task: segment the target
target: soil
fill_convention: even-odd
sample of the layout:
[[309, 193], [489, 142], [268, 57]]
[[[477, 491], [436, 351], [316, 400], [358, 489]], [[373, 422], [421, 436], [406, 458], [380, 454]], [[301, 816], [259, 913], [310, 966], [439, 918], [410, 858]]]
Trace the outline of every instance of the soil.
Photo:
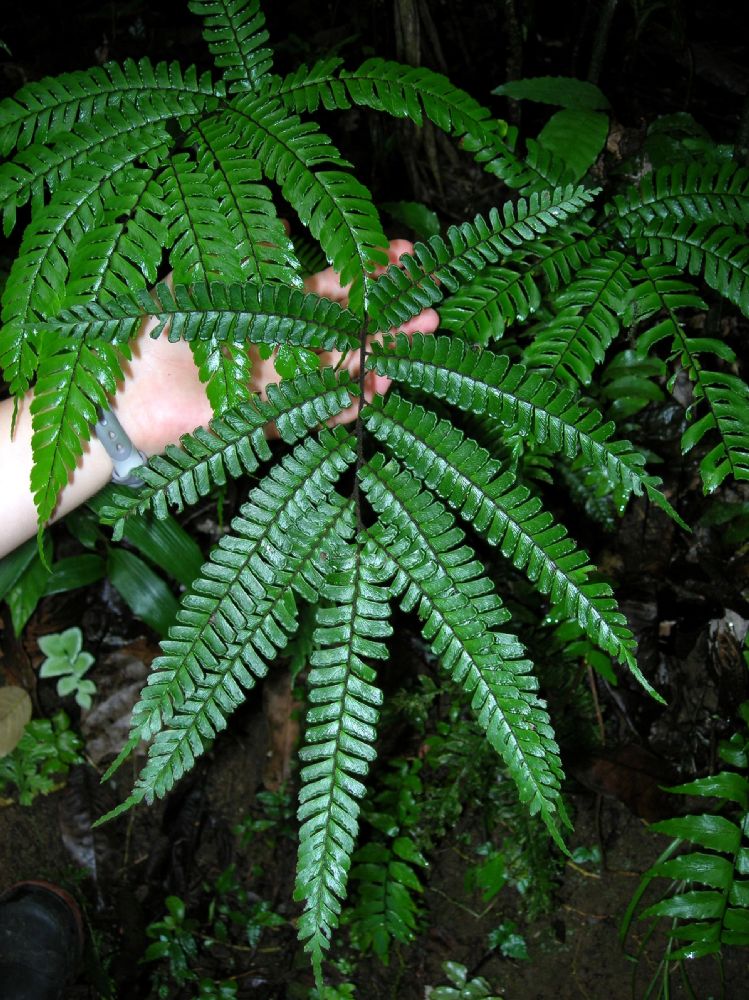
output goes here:
[[[640, 878], [669, 842], [647, 825], [676, 811], [661, 786], [715, 770], [718, 743], [737, 729], [737, 707], [749, 694], [741, 646], [749, 618], [749, 552], [745, 538], [727, 542], [724, 529], [704, 520], [709, 504], [748, 502], [749, 489], [725, 485], [708, 503], [702, 495], [695, 464], [678, 456], [681, 408], [651, 409], [640, 424], [641, 441], [666, 459], [666, 493], [695, 531], [687, 537], [641, 500], [633, 503], [611, 534], [602, 532], [551, 490], [548, 500], [610, 579], [639, 641], [639, 665], [668, 699], [661, 709], [626, 676], [615, 687], [595, 677], [585, 689], [599, 704], [585, 719], [597, 738], [581, 742], [565, 725], [566, 703], [550, 681], [544, 692], [559, 725], [574, 832], [568, 846], [599, 849], [600, 861], [557, 860], [557, 876], [550, 909], [529, 919], [527, 900], [509, 884], [488, 904], [464, 886], [469, 854], [486, 836], [481, 800], [467, 801], [459, 823], [433, 846], [425, 881], [423, 931], [410, 946], [394, 946], [389, 965], [359, 956], [353, 973], [359, 1000], [420, 1000], [445, 979], [441, 966], [447, 958], [486, 978], [506, 1000], [568, 998], [620, 1000], [644, 996], [665, 951], [662, 929], [648, 937], [645, 924], [635, 921], [623, 948], [618, 929]], [[250, 905], [264, 899], [284, 923], [264, 931], [256, 947], [236, 936], [211, 948], [202, 937], [197, 969], [202, 976], [234, 978], [240, 998], [306, 998], [313, 981], [293, 926], [299, 910], [292, 900], [296, 845], [291, 820], [243, 844], [234, 830], [249, 817], [263, 818], [257, 795], [288, 777], [296, 732], [295, 711], [282, 663], [275, 689], [254, 693], [199, 764], [163, 802], [141, 807], [98, 829], [91, 824], [125, 797], [139, 759], [103, 786], [98, 778], [124, 741], [128, 713], [158, 649], [157, 636], [130, 615], [107, 583], [42, 600], [20, 639], [14, 638], [6, 610], [1, 637], [0, 683], [19, 683], [32, 693], [36, 715], [50, 716], [62, 705], [85, 738], [87, 762], [74, 768], [61, 788], [23, 808], [11, 799], [0, 802], [0, 889], [24, 878], [46, 878], [72, 890], [84, 911], [88, 934], [84, 965], [65, 1000], [156, 998], [155, 963], [144, 963], [148, 925], [164, 916], [167, 896], [179, 896], [205, 936], [217, 878], [232, 864]], [[673, 25], [663, 18], [634, 45], [632, 24], [622, 17], [601, 82], [632, 133], [656, 113], [688, 107], [721, 140], [733, 139], [747, 95], [744, 53], [731, 36], [732, 5], [694, 4], [686, 14], [685, 35], [702, 44], [689, 72]], [[28, 79], [126, 55], [200, 60], [201, 42], [174, 5], [128, 4], [128, 12], [115, 17], [117, 5], [81, 4], [77, 24], [67, 4], [64, 24], [51, 18], [33, 33], [21, 8], [0, 18], [0, 37], [10, 41], [14, 56], [2, 64], [7, 93]], [[505, 76], [515, 54], [509, 44], [496, 54], [497, 4], [430, 4], [434, 32], [426, 22], [419, 47], [424, 63], [443, 70], [481, 99]], [[452, 222], [483, 209], [495, 193], [485, 175], [454, 166], [454, 152], [440, 148], [428, 168], [412, 134], [394, 133], [404, 160], [377, 152], [371, 165], [371, 187], [392, 197], [407, 165], [410, 188], [401, 196], [423, 200]], [[405, 42], [379, 4], [359, 5], [343, 23], [337, 4], [323, 4], [307, 46], [295, 35], [277, 56], [282, 63], [310, 59], [353, 36], [352, 52], [371, 44], [379, 54], [402, 57]], [[78, 624], [96, 661], [90, 675], [99, 688], [92, 711], [82, 713], [71, 699], [58, 699], [53, 682], [38, 682], [38, 637]], [[591, 5], [575, 4], [568, 21], [544, 3], [527, 6], [548, 28], [526, 47], [522, 75], [570, 71], [558, 63], [560, 50], [584, 65], [589, 54], [572, 30]], [[690, 962], [691, 995], [677, 974], [672, 977], [670, 997], [721, 995], [721, 974], [715, 961]], [[526, 942], [530, 959], [507, 958], [487, 946], [487, 936], [502, 921], [515, 921]], [[746, 995], [747, 955], [727, 949], [722, 988], [728, 1000]], [[419, 736], [401, 724], [384, 734], [382, 759], [419, 753]], [[434, 667], [416, 643], [398, 637], [400, 672], [407, 680]], [[304, 23], [310, 4], [281, 5], [290, 23]], [[167, 987], [171, 1000], [195, 996], [196, 987]], [[350, 137], [360, 122], [344, 115], [336, 127]], [[329, 970], [331, 984], [348, 978], [343, 964]], [[523, 588], [510, 577], [509, 593], [522, 606]], [[201, 513], [209, 535], [214, 511]], [[268, 20], [278, 36], [279, 9]], [[732, 345], [748, 331], [734, 330]]]

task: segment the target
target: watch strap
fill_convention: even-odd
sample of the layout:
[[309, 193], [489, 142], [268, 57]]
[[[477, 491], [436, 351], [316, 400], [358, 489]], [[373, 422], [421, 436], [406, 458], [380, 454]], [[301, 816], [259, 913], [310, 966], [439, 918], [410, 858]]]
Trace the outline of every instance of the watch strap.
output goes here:
[[112, 460], [113, 466], [112, 481], [118, 485], [134, 487], [143, 486], [143, 480], [139, 477], [132, 474], [133, 470], [146, 462], [146, 455], [135, 447], [117, 418], [111, 410], [100, 407], [98, 411], [98, 422], [93, 426], [97, 437]]

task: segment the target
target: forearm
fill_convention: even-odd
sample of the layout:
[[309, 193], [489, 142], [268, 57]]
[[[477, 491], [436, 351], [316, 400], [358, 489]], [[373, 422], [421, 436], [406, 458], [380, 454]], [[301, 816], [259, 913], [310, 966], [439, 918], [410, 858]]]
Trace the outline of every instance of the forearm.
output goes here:
[[[32, 462], [32, 427], [30, 409], [31, 393], [19, 401], [19, 411], [13, 438], [10, 433], [14, 400], [8, 399], [0, 402], [0, 473], [2, 477], [1, 487], [4, 493], [0, 523], [0, 558], [34, 535], [37, 529], [37, 516], [30, 485]], [[92, 440], [84, 443], [84, 451], [60, 496], [53, 520], [57, 519], [87, 500], [108, 482], [112, 473], [112, 463], [99, 441], [92, 435]]]

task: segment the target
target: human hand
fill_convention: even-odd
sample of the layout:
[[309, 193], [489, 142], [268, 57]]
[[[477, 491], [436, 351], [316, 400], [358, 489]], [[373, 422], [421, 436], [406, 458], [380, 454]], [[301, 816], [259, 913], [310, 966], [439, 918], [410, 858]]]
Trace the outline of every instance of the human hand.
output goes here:
[[[123, 366], [126, 381], [123, 389], [116, 397], [113, 407], [133, 443], [147, 455], [156, 454], [199, 425], [206, 425], [213, 416], [188, 343], [184, 341], [170, 343], [164, 335], [154, 339], [148, 336], [158, 322], [152, 317], [145, 320], [138, 337], [132, 345], [132, 359]], [[349, 286], [342, 286], [335, 271], [329, 267], [305, 280], [305, 290], [347, 306]], [[251, 353], [253, 368], [251, 389], [264, 396], [268, 385], [280, 381], [271, 357], [264, 360], [253, 346]], [[320, 352], [321, 367], [341, 365], [356, 381], [360, 374], [360, 352], [351, 350], [342, 360], [340, 352]], [[428, 308], [397, 329], [408, 334], [418, 331], [432, 334], [438, 326], [437, 312]], [[369, 370], [363, 380], [364, 400], [369, 403], [375, 394], [384, 394], [391, 383], [388, 378]], [[406, 240], [392, 240], [387, 251], [390, 265], [396, 263], [403, 254], [412, 252], [414, 246]], [[331, 420], [331, 424], [346, 423], [356, 418], [358, 401]], [[266, 428], [267, 436], [276, 436], [275, 427]], [[375, 273], [382, 273], [386, 267], [379, 267]]]

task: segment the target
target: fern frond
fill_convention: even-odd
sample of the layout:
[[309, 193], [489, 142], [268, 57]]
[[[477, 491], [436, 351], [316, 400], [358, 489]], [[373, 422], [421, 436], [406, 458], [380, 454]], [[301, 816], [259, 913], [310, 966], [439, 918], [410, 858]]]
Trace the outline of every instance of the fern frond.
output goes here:
[[[415, 894], [423, 892], [423, 886], [413, 866], [406, 861], [427, 864], [409, 838], [398, 838], [392, 846], [374, 842], [366, 844], [355, 852], [350, 877], [357, 885], [357, 901], [347, 914], [347, 922], [357, 948], [365, 952], [372, 950], [384, 965], [388, 965], [391, 941], [407, 944], [414, 940], [419, 924], [420, 908]], [[404, 857], [397, 852], [403, 843], [409, 844], [411, 849], [406, 848]]]
[[590, 465], [602, 471], [613, 483], [621, 486], [627, 495], [644, 493], [683, 527], [684, 523], [657, 488], [660, 480], [643, 472], [644, 458], [627, 441], [610, 441], [615, 425], [603, 422], [599, 412], [580, 406], [574, 392], [558, 385], [541, 373], [528, 373], [522, 365], [511, 365], [508, 359], [487, 350], [474, 350], [458, 338], [426, 337], [416, 334], [411, 341], [401, 335], [384, 347], [374, 343], [366, 365], [395, 380], [403, 382], [476, 415], [487, 414], [515, 432], [533, 436], [536, 442], [571, 459], [581, 454]]
[[212, 110], [224, 92], [222, 86], [214, 86], [209, 73], [198, 74], [192, 65], [183, 71], [178, 62], [153, 64], [145, 57], [136, 62], [127, 58], [122, 65], [112, 62], [80, 72], [66, 73], [27, 84], [12, 97], [4, 99], [0, 104], [0, 156], [7, 157], [15, 146], [20, 150], [34, 144], [41, 145], [70, 130], [75, 124], [107, 116], [111, 110], [138, 105], [142, 99], [152, 104], [158, 101], [165, 108], [171, 108], [170, 118], [176, 118]]
[[[226, 717], [243, 702], [246, 694], [267, 673], [268, 667], [296, 630], [298, 611], [293, 589], [309, 597], [312, 585], [319, 588], [340, 544], [340, 536], [354, 530], [351, 512], [342, 501], [328, 504], [323, 497], [333, 486], [317, 491], [318, 512], [311, 509], [308, 501], [289, 507], [289, 515], [281, 514], [274, 533], [249, 522], [250, 533], [259, 528], [267, 550], [262, 559], [256, 545], [253, 557], [240, 558], [243, 540], [235, 538], [235, 556], [227, 546], [216, 566], [203, 567], [209, 576], [224, 564], [224, 576], [234, 580], [231, 596], [220, 602], [208, 623], [203, 621], [205, 605], [215, 604], [215, 594], [207, 600], [185, 598], [177, 622], [162, 645], [164, 653], [154, 661], [152, 674], [135, 710], [149, 733], [154, 735], [146, 763], [127, 802], [115, 811], [115, 815], [141, 800], [164, 796], [226, 725]], [[134, 721], [132, 736], [108, 773], [119, 766], [139, 740]], [[237, 563], [243, 563], [242, 572], [235, 580]], [[226, 579], [212, 589], [225, 590]], [[268, 557], [277, 559], [276, 566], [267, 561]]]
[[749, 386], [735, 375], [701, 370], [699, 380], [699, 397], [705, 400], [709, 408], [708, 412], [688, 427], [682, 438], [682, 449], [685, 453], [700, 443], [708, 431], [717, 430], [721, 439], [699, 463], [705, 492], [713, 492], [730, 473], [736, 480], [749, 480]]
[[537, 268], [536, 261], [526, 259], [524, 254], [514, 254], [509, 267], [493, 265], [480, 272], [476, 279], [459, 289], [440, 309], [440, 327], [462, 335], [471, 342], [485, 345], [491, 340], [500, 339], [508, 326], [525, 321], [541, 304], [541, 292], [534, 278]]
[[161, 519], [167, 516], [169, 503], [180, 510], [207, 494], [216, 485], [223, 485], [228, 478], [253, 473], [271, 454], [262, 427], [274, 421], [283, 440], [291, 444], [350, 405], [351, 397], [357, 390], [344, 374], [336, 376], [332, 369], [325, 370], [267, 386], [267, 401], [255, 395], [248, 402], [213, 419], [209, 425], [181, 438], [180, 447], [169, 445], [163, 455], [153, 457], [138, 471], [144, 483], [137, 491], [113, 490], [98, 512], [104, 522], [115, 526], [114, 540], [121, 538], [126, 518], [151, 510]]
[[552, 320], [541, 325], [524, 354], [524, 361], [530, 368], [545, 368], [554, 378], [562, 376], [585, 385], [590, 384], [593, 369], [604, 361], [606, 351], [619, 332], [626, 298], [631, 288], [632, 265], [626, 256], [610, 250], [606, 256], [593, 260], [555, 300], [555, 305], [559, 311]]
[[[126, 178], [128, 182], [138, 174], [132, 163], [140, 154], [137, 146], [131, 150], [123, 140], [115, 139], [106, 158], [94, 156], [76, 168], [75, 175], [57, 189], [48, 205], [36, 214], [25, 231], [18, 256], [13, 263], [3, 295], [2, 319], [3, 327], [0, 333], [0, 363], [13, 392], [20, 395], [27, 389], [37, 365], [39, 321], [58, 312], [66, 298], [65, 282], [70, 258], [77, 253], [86, 234], [96, 227], [106, 213], [104, 206]], [[127, 255], [141, 260], [152, 255], [146, 252], [147, 234], [150, 230], [156, 242], [161, 242], [161, 233], [154, 228], [157, 224], [139, 214], [136, 225], [140, 236], [132, 234], [132, 242], [144, 251]], [[170, 140], [168, 134], [159, 125], [150, 135], [147, 160], [165, 158]], [[144, 198], [141, 208], [142, 212], [151, 212]]]
[[471, 279], [489, 264], [496, 264], [499, 259], [510, 255], [525, 243], [536, 239], [578, 213], [594, 199], [596, 192], [567, 188], [531, 195], [529, 200], [520, 199], [516, 205], [506, 201], [501, 212], [495, 208], [490, 211], [488, 221], [479, 215], [473, 222], [450, 227], [445, 238], [434, 236], [425, 243], [416, 243], [413, 255], [402, 255], [399, 266], [393, 266], [374, 282], [370, 297], [370, 312], [373, 317], [373, 328], [386, 330], [405, 322], [424, 308], [435, 304], [444, 296], [443, 288], [455, 293], [460, 283]]
[[99, 344], [93, 349], [82, 341], [72, 342], [46, 335], [44, 343], [34, 397], [31, 404], [33, 434], [32, 441], [34, 464], [31, 475], [31, 487], [41, 526], [46, 523], [54, 511], [59, 493], [83, 452], [84, 442], [90, 439], [92, 426], [98, 419], [97, 408], [107, 406], [107, 394], [115, 393], [117, 382], [123, 379], [118, 350], [107, 344]]
[[[162, 141], [154, 144], [154, 127], [173, 119], [173, 111], [158, 104], [144, 100], [137, 108], [111, 109], [106, 116], [100, 116], [89, 122], [81, 121], [69, 132], [59, 133], [45, 146], [35, 144], [19, 152], [14, 159], [0, 165], [0, 208], [2, 209], [6, 236], [15, 225], [16, 209], [31, 199], [33, 212], [37, 211], [44, 202], [46, 188], [51, 194], [83, 165], [92, 161], [101, 165], [111, 174], [120, 164], [120, 148], [126, 143], [129, 159], [143, 158], [150, 166], [154, 162], [153, 146], [162, 146]], [[116, 160], [109, 151], [115, 150]]]
[[[519, 162], [517, 171], [511, 175], [506, 174], [503, 178], [510, 186], [520, 191], [523, 195], [528, 196], [535, 191], [540, 191], [546, 188], [562, 187], [575, 184], [579, 179], [562, 158], [542, 142], [530, 138], [526, 140], [526, 160]], [[495, 173], [496, 169], [485, 167], [490, 172]]]
[[322, 595], [332, 606], [317, 608], [316, 650], [312, 655], [308, 680], [310, 706], [304, 744], [299, 755], [302, 762], [298, 817], [301, 823], [295, 899], [305, 903], [299, 923], [299, 937], [310, 954], [317, 979], [321, 983], [323, 956], [337, 923], [358, 830], [359, 804], [367, 789], [362, 780], [376, 756], [374, 745], [382, 695], [375, 683], [376, 673], [365, 659], [388, 659], [388, 650], [381, 640], [391, 635], [389, 589], [382, 585], [391, 573], [391, 563], [370, 543], [350, 547], [322, 588]]
[[265, 18], [260, 8], [259, 0], [190, 0], [189, 7], [191, 12], [204, 18], [203, 36], [218, 68], [223, 70], [223, 77], [229, 93], [256, 90], [272, 66], [272, 50], [263, 44], [270, 38], [265, 27]]
[[615, 196], [610, 213], [627, 235], [641, 231], [643, 224], [654, 222], [659, 219], [684, 220], [690, 219], [696, 222], [731, 223], [741, 229], [749, 220], [749, 170], [730, 160], [705, 163], [679, 161], [644, 175], [637, 186], [629, 188], [624, 194]]
[[151, 171], [140, 169], [128, 169], [118, 173], [105, 187], [102, 193], [102, 211], [98, 222], [71, 245], [68, 255], [68, 275], [62, 307], [66, 308], [76, 304], [85, 304], [93, 300], [104, 301], [119, 294], [127, 294], [156, 282], [164, 248], [167, 241], [167, 230], [163, 222], [164, 205], [159, 186], [154, 182]]
[[282, 344], [331, 350], [346, 351], [358, 347], [359, 320], [352, 313], [332, 301], [285, 286], [243, 284], [227, 285], [217, 283], [176, 286], [173, 292], [166, 283], [160, 283], [152, 293], [144, 291], [103, 303], [92, 303], [65, 310], [46, 322], [47, 327], [67, 336], [120, 343], [127, 341], [138, 328], [144, 315], [155, 316], [159, 322], [151, 335], [158, 336], [169, 322], [169, 340], [208, 340], [213, 337], [224, 342]]
[[305, 114], [313, 112], [321, 105], [326, 110], [344, 110], [351, 107], [344, 84], [338, 77], [337, 73], [344, 61], [340, 57], [333, 56], [320, 60], [310, 67], [303, 65], [285, 77], [271, 76], [263, 80], [262, 95], [281, 100], [286, 110], [296, 114]]
[[[141, 739], [148, 739], [164, 729], [183, 708], [184, 700], [193, 694], [208, 664], [219, 687], [226, 679], [228, 663], [241, 683], [251, 685], [244, 668], [258, 668], [258, 645], [271, 658], [278, 643], [270, 650], [263, 638], [278, 634], [272, 625], [273, 609], [289, 588], [277, 585], [279, 580], [289, 581], [285, 569], [305, 547], [294, 533], [310, 518], [310, 538], [316, 534], [314, 511], [319, 507], [325, 523], [338, 524], [345, 535], [350, 518], [342, 515], [344, 502], [332, 496], [336, 481], [355, 457], [348, 432], [338, 427], [333, 432], [323, 431], [319, 440], [304, 441], [256, 486], [232, 523], [233, 535], [224, 535], [181, 602], [180, 611], [132, 714], [130, 739], [107, 774], [117, 769]], [[295, 569], [295, 583], [309, 599], [311, 585], [305, 581], [310, 571], [303, 557]], [[293, 599], [284, 606], [296, 615]]]
[[363, 316], [367, 298], [365, 277], [378, 266], [388, 263], [384, 249], [388, 244], [368, 190], [350, 174], [341, 169], [312, 169], [326, 162], [342, 169], [349, 166], [318, 127], [287, 113], [279, 101], [247, 96], [235, 99], [227, 115], [212, 124], [212, 128], [229, 128], [236, 131], [248, 154], [258, 160], [265, 175], [279, 184], [284, 196], [296, 209], [302, 222], [319, 242], [329, 261], [338, 273], [342, 284], [353, 283], [349, 295], [350, 309]]
[[553, 292], [570, 284], [576, 274], [593, 260], [600, 256], [608, 241], [606, 235], [597, 234], [587, 222], [577, 219], [554, 232], [554, 241], [549, 244], [545, 243], [540, 247], [534, 247], [533, 251], [538, 257], [537, 265], [544, 274], [549, 292]]
[[536, 696], [537, 683], [521, 645], [513, 635], [491, 631], [474, 605], [473, 594], [477, 582], [481, 591], [482, 570], [444, 506], [422, 490], [410, 473], [376, 455], [360, 472], [361, 484], [382, 522], [368, 532], [398, 569], [392, 588], [406, 611], [417, 608], [425, 637], [447, 672], [472, 698], [471, 704], [492, 747], [502, 756], [525, 804], [533, 815], [539, 812], [554, 839], [564, 849], [558, 824], [569, 824], [560, 796], [561, 762], [545, 706]]
[[634, 235], [634, 246], [640, 256], [661, 256], [681, 269], [702, 277], [708, 285], [737, 306], [745, 316], [749, 316], [749, 248], [745, 236], [731, 227], [713, 221], [696, 223], [690, 218], [681, 220], [670, 218], [656, 218]]
[[193, 129], [201, 144], [199, 166], [203, 173], [209, 176], [213, 191], [213, 196], [233, 236], [233, 249], [243, 276], [269, 282], [280, 282], [301, 287], [300, 265], [293, 245], [277, 215], [270, 190], [258, 182], [262, 175], [257, 161], [248, 156], [243, 149], [236, 149], [226, 140], [226, 136], [200, 123]]
[[408, 66], [378, 58], [370, 58], [354, 71], [341, 71], [340, 77], [354, 103], [402, 118], [408, 117], [418, 125], [423, 124], [423, 114], [443, 131], [459, 138], [469, 133], [479, 136], [490, 136], [499, 139], [506, 133], [506, 124], [491, 117], [490, 112], [442, 75], [426, 68]]
[[[216, 199], [210, 161], [203, 157], [197, 165], [187, 153], [172, 157], [168, 168], [162, 175], [166, 207], [166, 222], [169, 234], [170, 256], [175, 281], [186, 284], [195, 281], [223, 280], [228, 283], [242, 281], [244, 274], [241, 258], [237, 252], [235, 236], [220, 202]], [[246, 346], [225, 344], [215, 333], [209, 340], [191, 340], [190, 347], [213, 412], [218, 414], [249, 399], [252, 365]]]
[[169, 164], [160, 175], [167, 210], [165, 219], [169, 234], [170, 262], [173, 269], [175, 283], [186, 284], [197, 281], [221, 280], [228, 284], [241, 282], [244, 276], [234, 251], [232, 232], [216, 201], [208, 174], [202, 171], [187, 152], [170, 156]]
[[517, 484], [516, 477], [449, 422], [391, 393], [384, 405], [379, 397], [363, 411], [367, 428], [427, 486], [436, 492], [521, 572], [568, 617], [577, 621], [595, 643], [638, 673], [634, 656], [635, 640], [615, 602], [609, 585], [588, 579], [595, 570], [584, 553], [525, 486]]
[[490, 340], [500, 338], [507, 327], [516, 322], [524, 322], [541, 304], [542, 292], [536, 279], [543, 276], [550, 291], [554, 291], [561, 285], [568, 285], [577, 271], [601, 252], [602, 240], [592, 236], [591, 227], [577, 221], [554, 232], [555, 240], [549, 243], [538, 240], [531, 248], [513, 253], [502, 265], [490, 265], [462, 287], [440, 307], [440, 321], [442, 327], [465, 336], [468, 340], [485, 345]]
[[678, 269], [656, 257], [643, 259], [639, 264], [645, 279], [634, 286], [630, 308], [633, 317], [641, 321], [658, 314], [659, 320], [638, 336], [637, 349], [639, 356], [647, 356], [662, 339], [670, 340], [670, 359], [682, 367], [694, 385], [694, 403], [690, 407], [689, 416], [704, 401], [708, 410], [688, 427], [682, 439], [682, 449], [685, 453], [702, 441], [708, 432], [717, 432], [720, 440], [699, 463], [705, 492], [713, 491], [730, 473], [737, 479], [747, 479], [749, 435], [749, 390], [744, 382], [730, 373], [716, 373], [705, 368], [702, 357], [711, 353], [727, 364], [735, 363], [735, 355], [727, 344], [714, 338], [692, 337], [685, 330], [676, 311], [684, 309], [706, 309], [705, 304], [690, 284], [684, 281]]
[[[653, 831], [677, 838], [673, 846], [678, 847], [681, 840], [687, 840], [700, 849], [665, 860], [660, 860], [643, 877], [644, 882], [656, 877], [668, 878], [680, 884], [675, 893], [649, 906], [640, 917], [671, 917], [670, 937], [682, 944], [669, 953], [669, 959], [675, 961], [719, 954], [723, 945], [746, 946], [749, 942], [749, 882], [746, 878], [746, 859], [749, 853], [747, 834], [749, 827], [749, 784], [745, 775], [730, 770], [667, 789], [675, 793], [731, 803], [732, 819], [713, 811], [656, 822], [652, 826]], [[746, 761], [744, 748], [738, 751]]]

